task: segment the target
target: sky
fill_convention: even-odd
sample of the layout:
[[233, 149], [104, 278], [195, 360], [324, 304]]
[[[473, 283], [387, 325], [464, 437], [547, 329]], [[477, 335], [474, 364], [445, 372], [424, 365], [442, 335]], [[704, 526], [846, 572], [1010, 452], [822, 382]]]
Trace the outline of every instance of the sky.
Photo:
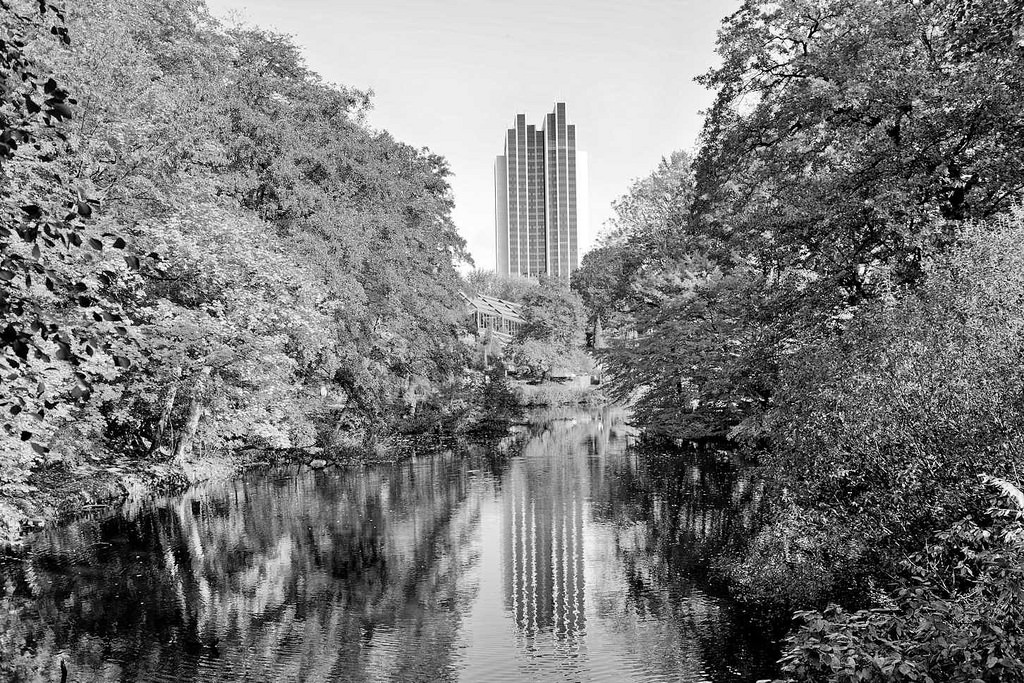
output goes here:
[[291, 35], [303, 49], [308, 65], [327, 81], [375, 92], [368, 124], [389, 131], [396, 139], [446, 156], [453, 172], [454, 218], [477, 268], [495, 268], [494, 190], [493, 169], [495, 156], [503, 153], [504, 134], [518, 112], [539, 126], [556, 101], [566, 102], [567, 120], [576, 125], [578, 148], [589, 154], [590, 226], [580, 237], [580, 258], [612, 214], [611, 203], [626, 192], [632, 180], [647, 175], [675, 149], [693, 149], [701, 128], [701, 111], [710, 105], [712, 94], [693, 80], [718, 62], [713, 48], [720, 20], [740, 5], [734, 0], [206, 0], [213, 13]]

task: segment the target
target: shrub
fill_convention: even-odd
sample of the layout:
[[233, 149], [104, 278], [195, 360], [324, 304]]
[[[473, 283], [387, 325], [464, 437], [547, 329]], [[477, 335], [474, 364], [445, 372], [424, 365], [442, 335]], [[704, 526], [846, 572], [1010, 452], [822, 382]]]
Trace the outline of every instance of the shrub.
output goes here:
[[836, 318], [832, 330], [799, 340], [782, 363], [781, 386], [765, 423], [771, 446], [764, 460], [768, 472], [808, 518], [817, 517], [821, 533], [860, 550], [846, 560], [885, 582], [903, 574], [898, 561], [919, 549], [937, 531], [985, 509], [986, 501], [972, 481], [982, 471], [1009, 477], [1024, 454], [1024, 255], [1024, 224], [1020, 210], [1005, 219], [969, 228], [962, 242], [928, 266], [923, 286], [914, 290], [890, 287], [887, 295], [861, 307], [851, 319]]
[[[962, 683], [1024, 681], [1024, 494], [1002, 480], [988, 480], [1004, 489], [1002, 496], [992, 499], [993, 507], [978, 518], [969, 517], [934, 535], [924, 549], [905, 560], [910, 576], [895, 593], [892, 608], [848, 612], [834, 605], [823, 612], [808, 611], [797, 613], [804, 625], [789, 641], [790, 647], [781, 661], [789, 681], [832, 683], [889, 682]], [[1007, 492], [1014, 494], [1013, 509], [1006, 509]]]

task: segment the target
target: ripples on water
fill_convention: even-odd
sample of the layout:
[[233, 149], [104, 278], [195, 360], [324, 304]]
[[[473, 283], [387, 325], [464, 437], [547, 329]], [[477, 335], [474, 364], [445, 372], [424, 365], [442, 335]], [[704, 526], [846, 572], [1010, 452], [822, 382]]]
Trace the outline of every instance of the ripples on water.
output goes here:
[[[423, 456], [401, 464], [354, 470], [279, 470], [201, 487], [114, 516], [87, 518], [43, 534], [24, 561], [4, 564], [0, 654], [0, 676], [19, 670], [26, 680], [60, 680], [60, 661], [65, 660], [72, 681], [583, 681], [750, 681], [770, 676], [777, 649], [698, 579], [704, 558], [747, 527], [759, 496], [757, 484], [728, 461], [694, 453], [685, 458], [640, 458], [626, 449], [628, 434], [619, 411], [546, 413], [504, 442]], [[26, 640], [33, 650], [16, 654]]]

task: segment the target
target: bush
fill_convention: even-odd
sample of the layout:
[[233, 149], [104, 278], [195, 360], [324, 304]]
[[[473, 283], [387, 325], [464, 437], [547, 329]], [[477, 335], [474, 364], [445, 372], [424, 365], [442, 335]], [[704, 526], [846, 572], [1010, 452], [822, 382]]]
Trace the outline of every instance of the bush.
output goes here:
[[800, 608], [826, 604], [828, 600], [839, 601], [848, 596], [853, 600], [863, 596], [867, 588], [859, 585], [856, 573], [856, 559], [862, 550], [854, 539], [830, 528], [825, 515], [790, 505], [780, 511], [757, 532], [741, 557], [725, 558], [719, 563], [736, 599], [753, 606], [762, 607], [779, 616]]
[[[771, 447], [763, 461], [780, 490], [788, 491], [795, 505], [831, 539], [821, 544], [846, 544], [857, 551], [842, 562], [885, 582], [903, 574], [898, 561], [919, 550], [936, 531], [985, 509], [986, 500], [972, 483], [982, 471], [1007, 478], [1024, 455], [1024, 258], [1024, 222], [1019, 211], [1005, 219], [968, 229], [962, 242], [927, 267], [925, 283], [915, 291], [890, 286], [888, 294], [863, 306], [852, 319], [836, 318], [830, 331], [798, 340], [782, 363], [781, 386], [765, 423]], [[838, 570], [850, 581], [850, 571]]]
[[[781, 661], [788, 680], [828, 683], [893, 682], [962, 683], [1024, 681], [1024, 494], [1002, 480], [988, 480], [1012, 494], [992, 499], [993, 507], [978, 518], [966, 518], [933, 536], [925, 548], [905, 561], [911, 575], [896, 592], [892, 607], [849, 613], [834, 605], [823, 612], [799, 612], [803, 625], [789, 641], [790, 647]], [[1006, 509], [1007, 498], [1013, 497], [1013, 509]]]

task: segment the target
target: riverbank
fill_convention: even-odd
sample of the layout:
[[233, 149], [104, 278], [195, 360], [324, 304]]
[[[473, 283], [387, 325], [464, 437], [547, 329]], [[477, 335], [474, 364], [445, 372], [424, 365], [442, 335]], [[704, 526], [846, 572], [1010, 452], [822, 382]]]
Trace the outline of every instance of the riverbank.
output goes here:
[[[109, 454], [99, 454], [87, 461], [68, 468], [55, 463], [33, 472], [22, 495], [0, 498], [0, 549], [10, 551], [23, 545], [36, 532], [47, 526], [60, 523], [90, 509], [114, 507], [155, 495], [177, 492], [199, 482], [235, 476], [255, 467], [272, 464], [264, 452], [244, 454], [206, 454], [201, 462], [186, 462], [184, 466], [169, 462], [134, 462], [129, 465]], [[306, 462], [315, 456], [309, 453]], [[295, 452], [296, 461], [302, 461]]]
[[[255, 468], [289, 464], [311, 464], [315, 466], [349, 466], [402, 460], [426, 448], [435, 447], [455, 435], [430, 433], [425, 430], [377, 440], [372, 443], [328, 449], [314, 448], [280, 450], [251, 449], [223, 452], [205, 452], [199, 459], [187, 461], [183, 466], [169, 460], [157, 461], [129, 460], [104, 451], [76, 461], [55, 460], [35, 470], [18, 496], [0, 497], [0, 547], [9, 550], [22, 546], [33, 533], [51, 524], [57, 524], [92, 508], [113, 507], [154, 495], [175, 493], [201, 482], [233, 477]], [[486, 394], [478, 416], [458, 430], [461, 435], [489, 435], [506, 430], [516, 410], [549, 406], [598, 406], [609, 401], [599, 387], [579, 382], [533, 384], [520, 380], [510, 380]]]
[[[370, 445], [340, 447], [327, 450], [314, 447], [279, 450], [263, 449], [244, 449], [226, 452], [204, 453], [201, 459], [179, 465], [170, 460], [157, 462], [129, 461], [109, 453], [100, 453], [72, 466], [57, 462], [34, 471], [21, 495], [0, 497], [0, 551], [12, 552], [25, 545], [35, 533], [50, 525], [59, 524], [91, 509], [115, 507], [154, 496], [178, 493], [198, 483], [233, 478], [255, 469], [294, 464], [308, 465], [315, 469], [332, 466], [347, 467], [401, 461], [422, 451], [451, 445], [457, 435], [417, 433], [392, 436]], [[477, 434], [476, 430], [466, 430], [461, 436]]]

